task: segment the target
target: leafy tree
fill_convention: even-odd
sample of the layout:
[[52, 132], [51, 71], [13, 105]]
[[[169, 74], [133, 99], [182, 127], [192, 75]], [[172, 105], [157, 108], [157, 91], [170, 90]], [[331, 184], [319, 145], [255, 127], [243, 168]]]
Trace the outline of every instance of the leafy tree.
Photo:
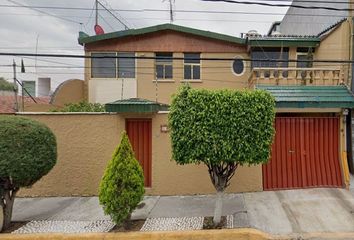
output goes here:
[[142, 199], [144, 194], [144, 177], [142, 169], [135, 157], [126, 132], [122, 132], [122, 139], [118, 147], [115, 151], [112, 159], [109, 163], [100, 184], [99, 200], [104, 210], [105, 214], [109, 214], [114, 222], [118, 225], [121, 225], [124, 221], [129, 220], [132, 212], [137, 206]]
[[191, 89], [189, 86], [184, 86], [180, 90], [173, 98], [169, 115], [169, 125], [171, 130], [172, 156], [177, 163], [182, 165], [187, 164], [198, 164], [202, 163], [207, 166], [211, 181], [217, 192], [217, 197], [213, 222], [218, 225], [221, 219], [222, 201], [223, 192], [227, 187], [238, 166], [247, 165], [254, 165], [267, 162], [270, 155], [270, 148], [272, 143], [274, 132], [273, 123], [275, 115], [274, 107], [275, 103], [274, 99], [269, 93], [260, 90], [250, 91], [220, 90], [216, 91]]
[[104, 105], [103, 105], [99, 103], [90, 103], [84, 100], [77, 103], [73, 103], [65, 104], [66, 105], [62, 108], [60, 109], [50, 110], [53, 112], [105, 112], [105, 110]]
[[13, 83], [11, 83], [7, 81], [2, 77], [0, 77], [0, 90], [12, 91], [14, 90], [14, 86]]
[[33, 120], [21, 117], [7, 116], [1, 116], [0, 120], [0, 205], [2, 206], [4, 215], [4, 229], [9, 227], [11, 220], [13, 205], [17, 191], [22, 187], [28, 187], [32, 185], [51, 170], [56, 163], [57, 156], [56, 145], [56, 138], [50, 129], [43, 124]]

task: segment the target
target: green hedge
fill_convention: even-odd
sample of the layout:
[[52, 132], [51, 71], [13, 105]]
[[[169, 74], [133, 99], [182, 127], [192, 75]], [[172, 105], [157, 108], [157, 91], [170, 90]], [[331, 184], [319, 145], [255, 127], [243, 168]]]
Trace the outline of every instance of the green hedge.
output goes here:
[[30, 186], [44, 175], [48, 173], [56, 163], [57, 156], [56, 145], [56, 138], [50, 129], [43, 124], [33, 120], [25, 118], [13, 116], [0, 116], [0, 177], [10, 177], [13, 184], [17, 187], [21, 187]]
[[252, 91], [248, 90], [241, 91], [231, 90], [219, 90], [215, 91], [191, 89], [185, 85], [173, 99], [170, 109], [169, 122], [171, 133], [173, 159], [179, 164], [198, 163], [203, 163], [211, 165], [218, 164], [221, 162], [236, 162], [240, 165], [247, 164], [255, 164], [267, 162], [269, 157], [274, 133], [273, 125], [275, 114], [275, 100], [267, 91], [257, 90]]

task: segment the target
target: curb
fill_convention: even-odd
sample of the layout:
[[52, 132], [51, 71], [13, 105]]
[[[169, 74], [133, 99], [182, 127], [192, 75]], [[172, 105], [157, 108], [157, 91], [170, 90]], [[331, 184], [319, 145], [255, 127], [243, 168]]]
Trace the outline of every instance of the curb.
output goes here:
[[58, 233], [20, 234], [0, 234], [0, 240], [44, 240], [48, 239], [61, 240], [86, 240], [90, 239], [97, 240], [143, 240], [147, 239], [152, 240], [231, 240], [239, 239], [242, 240], [290, 240], [301, 239], [305, 240], [330, 239], [338, 239], [347, 240], [354, 239], [354, 232], [322, 233], [301, 233], [285, 235], [273, 235], [251, 228], [242, 228], [240, 229], [205, 230], [183, 231], [171, 231], [149, 232], [134, 232], [102, 233], [67, 234]]
[[163, 231], [159, 232], [139, 232], [117, 233], [96, 233], [74, 234], [0, 234], [0, 238], [3, 240], [43, 240], [47, 239], [60, 240], [84, 240], [88, 239], [97, 240], [101, 239], [108, 240], [112, 240], [116, 239], [123, 240], [143, 240], [147, 239], [152, 240], [186, 240], [184, 239], [193, 240], [233, 240], [237, 239], [244, 240], [264, 240], [273, 239], [271, 235], [262, 232], [258, 230], [252, 229], [227, 229], [223, 230], [208, 230], [186, 231], [175, 231], [167, 232]]

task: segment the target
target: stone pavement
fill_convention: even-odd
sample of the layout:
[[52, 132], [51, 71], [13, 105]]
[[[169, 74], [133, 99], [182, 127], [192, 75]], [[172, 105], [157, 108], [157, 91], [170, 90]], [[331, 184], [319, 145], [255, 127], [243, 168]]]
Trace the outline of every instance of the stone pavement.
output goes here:
[[[324, 189], [314, 189], [271, 191], [237, 194], [226, 194], [224, 200], [223, 215], [232, 215], [233, 227], [252, 227], [273, 234], [281, 234], [323, 232], [354, 232], [354, 192], [343, 189]], [[57, 197], [55, 198], [19, 198], [15, 200], [13, 221], [49, 220], [82, 221], [90, 221], [106, 220], [110, 218], [104, 215], [102, 209], [99, 205], [97, 197]], [[148, 196], [144, 198], [145, 205], [133, 213], [133, 219], [177, 217], [193, 217], [212, 216], [215, 199], [213, 195], [196, 195], [194, 196]]]

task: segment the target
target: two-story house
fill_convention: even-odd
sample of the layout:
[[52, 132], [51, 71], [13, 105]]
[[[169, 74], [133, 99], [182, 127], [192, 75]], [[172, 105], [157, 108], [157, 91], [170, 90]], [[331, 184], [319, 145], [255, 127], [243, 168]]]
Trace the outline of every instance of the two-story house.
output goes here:
[[[341, 187], [348, 186], [348, 171], [346, 153], [346, 111], [354, 106], [354, 97], [348, 88], [350, 71], [348, 64], [320, 61], [324, 59], [335, 60], [348, 58], [350, 42], [347, 30], [348, 21], [344, 20], [314, 36], [261, 36], [255, 33], [247, 34], [242, 38], [169, 24], [160, 25], [139, 29], [126, 30], [102, 35], [90, 36], [80, 32], [79, 43], [84, 46], [86, 58], [85, 63], [85, 79], [84, 96], [91, 102], [98, 102], [107, 104], [109, 110], [127, 114], [126, 127], [129, 135], [132, 117], [142, 119], [152, 118], [153, 110], [148, 113], [141, 106], [151, 105], [155, 111], [162, 110], [160, 103], [169, 104], [172, 95], [181, 84], [190, 83], [192, 87], [211, 89], [263, 89], [273, 94], [276, 100], [277, 116], [275, 124], [276, 133], [270, 162], [266, 165], [253, 167], [248, 171], [256, 172], [255, 180], [258, 187], [266, 190], [314, 187]], [[151, 154], [147, 151], [138, 158], [146, 172], [151, 172], [151, 167], [144, 164], [143, 156]], [[169, 152], [165, 157], [168, 162], [172, 156]], [[151, 136], [151, 129], [147, 128], [147, 136]], [[131, 107], [130, 113], [122, 105]], [[134, 137], [130, 135], [131, 142], [135, 142]], [[333, 51], [339, 47], [344, 51]], [[153, 156], [149, 156], [150, 161], [154, 162]], [[162, 117], [167, 121], [167, 114]], [[136, 139], [140, 132], [135, 132]], [[134, 150], [139, 151], [133, 143]]]

